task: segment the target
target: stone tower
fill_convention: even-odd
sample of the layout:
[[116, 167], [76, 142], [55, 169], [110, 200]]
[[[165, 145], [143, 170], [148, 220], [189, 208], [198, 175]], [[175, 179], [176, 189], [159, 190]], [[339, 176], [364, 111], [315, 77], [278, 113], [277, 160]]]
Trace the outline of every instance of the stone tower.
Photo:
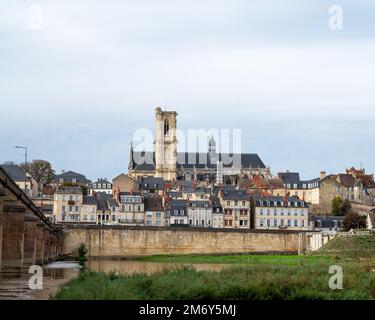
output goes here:
[[157, 107], [155, 111], [156, 113], [156, 122], [155, 143], [154, 141], [155, 149], [155, 163], [156, 169], [155, 176], [164, 178], [166, 180], [171, 180], [176, 179], [177, 173], [176, 169], [177, 157], [177, 146], [176, 131], [177, 113], [174, 111], [162, 111], [160, 107]]

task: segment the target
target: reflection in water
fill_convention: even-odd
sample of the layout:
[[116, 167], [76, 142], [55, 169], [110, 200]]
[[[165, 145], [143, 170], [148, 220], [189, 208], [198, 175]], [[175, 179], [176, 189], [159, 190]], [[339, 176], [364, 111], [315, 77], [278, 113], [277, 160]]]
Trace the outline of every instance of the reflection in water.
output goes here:
[[[43, 266], [43, 290], [31, 290], [29, 287], [29, 280], [32, 274], [24, 274], [8, 278], [0, 277], [0, 300], [47, 300], [56, 293], [59, 287], [78, 275], [80, 266], [73, 262], [56, 262]], [[145, 273], [150, 274], [161, 271], [165, 269], [174, 269], [178, 267], [191, 265], [198, 270], [219, 271], [231, 265], [221, 264], [200, 264], [178, 263], [169, 263], [153, 262], [130, 260], [90, 260], [86, 262], [86, 267], [94, 271], [105, 272], [115, 272], [119, 274], [124, 274]]]
[[94, 271], [105, 272], [115, 272], [121, 274], [126, 274], [143, 273], [150, 274], [155, 273], [161, 271], [165, 269], [174, 269], [183, 266], [193, 266], [196, 270], [219, 271], [226, 267], [231, 265], [219, 264], [200, 264], [178, 263], [151, 262], [147, 261], [125, 260], [91, 260], [86, 263], [86, 267]]

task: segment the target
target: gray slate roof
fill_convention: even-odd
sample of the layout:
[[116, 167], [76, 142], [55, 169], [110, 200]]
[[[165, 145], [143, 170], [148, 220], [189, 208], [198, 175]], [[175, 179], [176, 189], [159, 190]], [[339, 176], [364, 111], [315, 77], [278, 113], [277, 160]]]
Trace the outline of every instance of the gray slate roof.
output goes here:
[[[177, 169], [191, 169], [195, 168], [206, 169], [204, 168], [212, 169], [216, 169], [217, 161], [223, 161], [223, 168], [242, 169], [256, 169], [260, 168], [265, 169], [266, 167], [263, 162], [257, 154], [242, 154], [224, 153], [216, 154], [212, 160], [209, 153], [177, 152]], [[155, 170], [155, 153], [148, 151], [132, 151], [130, 165], [130, 169], [138, 171], [151, 171]]]
[[10, 164], [4, 164], [0, 166], [2, 167], [2, 169], [6, 172], [13, 181], [22, 182], [20, 181], [24, 182], [25, 180], [25, 174], [24, 172], [19, 166]]
[[84, 184], [88, 184], [90, 181], [83, 175], [82, 174], [71, 171], [66, 171], [68, 172], [65, 172], [55, 176], [54, 181], [56, 183], [60, 183], [60, 179], [64, 179], [64, 182], [73, 182], [73, 179], [77, 180], [76, 181], [76, 183]]

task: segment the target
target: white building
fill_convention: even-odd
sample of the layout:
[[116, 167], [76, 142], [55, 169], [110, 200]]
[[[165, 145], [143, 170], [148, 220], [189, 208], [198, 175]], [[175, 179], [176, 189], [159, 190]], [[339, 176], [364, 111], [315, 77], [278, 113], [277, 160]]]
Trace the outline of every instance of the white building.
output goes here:
[[95, 182], [90, 185], [90, 194], [103, 192], [107, 194], [112, 194], [112, 183], [110, 182], [105, 178], [103, 179], [99, 179]]
[[201, 227], [207, 227], [211, 228], [213, 224], [212, 213], [212, 206], [209, 201], [189, 201], [187, 206], [188, 222], [190, 226]]
[[308, 230], [308, 206], [304, 201], [294, 197], [261, 196], [254, 196], [253, 198], [255, 206], [255, 229], [279, 229], [302, 230]]

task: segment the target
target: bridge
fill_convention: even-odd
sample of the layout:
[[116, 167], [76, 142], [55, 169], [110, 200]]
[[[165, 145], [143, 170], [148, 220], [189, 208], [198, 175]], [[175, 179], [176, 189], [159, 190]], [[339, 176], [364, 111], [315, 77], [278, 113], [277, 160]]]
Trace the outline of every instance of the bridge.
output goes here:
[[7, 174], [0, 166], [0, 274], [19, 273], [27, 271], [30, 265], [36, 264], [41, 265], [56, 258], [61, 251], [62, 243], [62, 238], [61, 231], [55, 228], [43, 214]]

